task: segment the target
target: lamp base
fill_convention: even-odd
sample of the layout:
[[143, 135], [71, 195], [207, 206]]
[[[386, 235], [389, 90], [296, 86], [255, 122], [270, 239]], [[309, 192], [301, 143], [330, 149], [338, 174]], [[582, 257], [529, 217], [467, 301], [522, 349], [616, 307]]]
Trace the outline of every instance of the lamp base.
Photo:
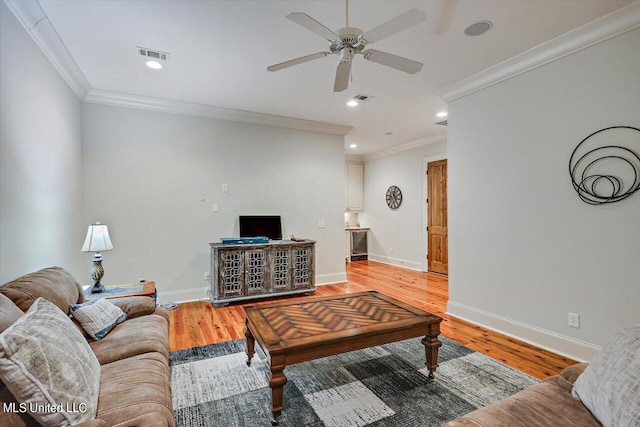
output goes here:
[[105, 289], [103, 285], [99, 282], [96, 282], [92, 288], [91, 291], [93, 293], [101, 293], [105, 291]]
[[99, 293], [104, 292], [105, 288], [100, 282], [104, 274], [104, 270], [102, 266], [102, 257], [100, 253], [96, 252], [92, 260], [94, 265], [91, 276], [94, 281], [94, 285], [91, 291], [93, 293]]

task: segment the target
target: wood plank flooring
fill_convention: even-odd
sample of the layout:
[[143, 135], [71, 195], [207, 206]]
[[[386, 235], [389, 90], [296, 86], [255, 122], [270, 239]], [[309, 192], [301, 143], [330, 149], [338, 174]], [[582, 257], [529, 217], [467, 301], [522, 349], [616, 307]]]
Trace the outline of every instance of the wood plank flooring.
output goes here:
[[[424, 273], [370, 261], [347, 262], [347, 272], [348, 282], [340, 284], [318, 286], [315, 296], [327, 296], [371, 290], [375, 290], [393, 297], [404, 302], [426, 310], [443, 318], [441, 325], [442, 335], [514, 368], [540, 379], [557, 374], [564, 368], [576, 362], [572, 360], [484, 328], [445, 315], [448, 298], [448, 280], [446, 276], [429, 273]], [[275, 300], [271, 299], [258, 302], [236, 303], [226, 307], [215, 308], [207, 301], [184, 303], [177, 309], [169, 312], [171, 321], [170, 332], [170, 349], [174, 350], [244, 338], [244, 306], [268, 303]], [[291, 297], [290, 299], [301, 299], [310, 297]]]

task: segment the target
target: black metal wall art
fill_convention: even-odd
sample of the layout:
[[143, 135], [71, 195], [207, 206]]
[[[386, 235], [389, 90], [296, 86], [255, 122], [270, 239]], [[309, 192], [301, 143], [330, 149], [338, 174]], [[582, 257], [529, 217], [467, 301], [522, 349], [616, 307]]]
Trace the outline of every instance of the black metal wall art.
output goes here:
[[[585, 144], [591, 138], [606, 131], [608, 140], [617, 140], [621, 137], [628, 141], [630, 131], [640, 140], [640, 129], [629, 126], [612, 126], [597, 131], [584, 138], [575, 148], [570, 158], [569, 165], [569, 171], [573, 186], [581, 200], [588, 204], [597, 205], [618, 202], [628, 197], [640, 189], [640, 155], [628, 148], [617, 145], [597, 145], [593, 148]], [[603, 171], [606, 170], [616, 171], [610, 173]], [[619, 133], [625, 132], [626, 136]]]

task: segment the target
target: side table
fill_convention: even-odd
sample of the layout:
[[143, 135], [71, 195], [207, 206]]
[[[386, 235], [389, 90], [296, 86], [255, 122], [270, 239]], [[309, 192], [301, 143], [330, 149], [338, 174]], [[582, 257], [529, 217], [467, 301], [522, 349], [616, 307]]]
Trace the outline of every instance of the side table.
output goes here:
[[157, 303], [157, 295], [155, 281], [147, 281], [133, 284], [118, 284], [105, 286], [105, 291], [100, 293], [91, 293], [91, 286], [85, 289], [85, 299], [88, 301], [103, 298], [109, 299], [110, 298], [115, 298], [135, 296], [145, 296], [153, 298]]

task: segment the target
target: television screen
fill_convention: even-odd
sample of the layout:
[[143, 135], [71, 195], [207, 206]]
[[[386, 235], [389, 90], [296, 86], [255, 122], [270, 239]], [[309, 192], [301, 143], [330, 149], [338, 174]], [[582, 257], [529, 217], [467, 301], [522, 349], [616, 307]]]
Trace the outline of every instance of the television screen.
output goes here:
[[272, 240], [282, 240], [281, 216], [239, 216], [239, 225], [240, 237], [252, 237], [265, 236]]

